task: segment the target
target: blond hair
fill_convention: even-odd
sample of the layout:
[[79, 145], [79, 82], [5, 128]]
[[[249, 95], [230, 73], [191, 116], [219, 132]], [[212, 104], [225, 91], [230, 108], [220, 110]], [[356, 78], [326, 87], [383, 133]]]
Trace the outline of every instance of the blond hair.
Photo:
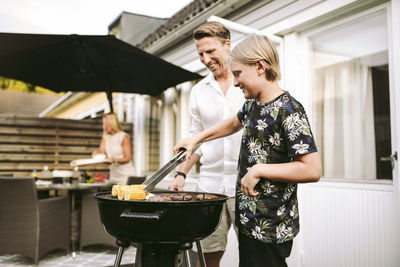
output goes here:
[[104, 115], [103, 114], [103, 119], [104, 119], [110, 124], [113, 131], [117, 132], [122, 131], [122, 128], [117, 116], [115, 113], [109, 113]]
[[214, 21], [212, 21], [204, 24], [200, 26], [196, 29], [194, 30], [193, 37], [195, 40], [199, 40], [205, 37], [214, 37], [218, 39], [223, 43], [227, 40], [230, 40], [230, 32], [222, 23]]
[[268, 81], [273, 81], [281, 79], [281, 74], [280, 70], [279, 57], [276, 49], [273, 43], [265, 36], [253, 34], [247, 37], [234, 47], [230, 55], [231, 60], [234, 60], [243, 64], [252, 65], [262, 60], [266, 63], [266, 77]]

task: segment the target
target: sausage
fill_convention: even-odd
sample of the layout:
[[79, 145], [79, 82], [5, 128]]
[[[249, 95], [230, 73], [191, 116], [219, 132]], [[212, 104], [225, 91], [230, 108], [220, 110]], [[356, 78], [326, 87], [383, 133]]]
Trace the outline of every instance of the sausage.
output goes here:
[[172, 195], [171, 196], [172, 200], [177, 201], [188, 201], [192, 200], [192, 196], [188, 194], [184, 193], [177, 193]]
[[199, 194], [196, 196], [197, 200], [210, 200], [217, 199], [219, 198], [215, 195], [206, 193], [202, 193], [200, 194]]
[[160, 202], [167, 201], [172, 201], [172, 198], [170, 196], [162, 195], [154, 195], [156, 196], [152, 196], [148, 198], [148, 201]]

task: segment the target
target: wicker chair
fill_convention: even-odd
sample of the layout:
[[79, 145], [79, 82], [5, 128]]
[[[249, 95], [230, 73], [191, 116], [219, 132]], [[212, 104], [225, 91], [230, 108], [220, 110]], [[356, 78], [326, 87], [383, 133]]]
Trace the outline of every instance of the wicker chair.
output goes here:
[[137, 184], [141, 184], [146, 180], [147, 176], [129, 176], [128, 178], [127, 185]]
[[11, 254], [21, 254], [33, 259], [35, 264], [38, 264], [40, 258], [47, 253], [55, 249], [65, 249], [67, 254], [69, 252], [70, 230], [70, 217], [68, 196], [43, 199], [38, 200], [35, 183], [33, 178], [20, 178], [0, 177], [0, 255]]

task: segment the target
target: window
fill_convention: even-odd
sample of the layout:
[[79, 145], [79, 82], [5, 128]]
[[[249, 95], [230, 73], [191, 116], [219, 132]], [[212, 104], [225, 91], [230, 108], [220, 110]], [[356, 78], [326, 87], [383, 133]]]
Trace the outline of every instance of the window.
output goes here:
[[359, 180], [392, 179], [392, 171], [390, 158], [391, 152], [390, 119], [389, 90], [387, 17], [385, 12], [379, 11], [326, 29], [309, 37], [311, 44], [313, 63], [313, 127], [323, 164], [323, 176], [327, 178], [341, 178]]

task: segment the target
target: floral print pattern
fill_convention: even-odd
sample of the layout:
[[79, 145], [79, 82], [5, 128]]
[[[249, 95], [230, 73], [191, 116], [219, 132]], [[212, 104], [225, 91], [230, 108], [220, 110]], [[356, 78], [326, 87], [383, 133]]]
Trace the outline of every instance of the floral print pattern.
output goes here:
[[258, 163], [280, 163], [291, 162], [295, 156], [311, 153], [317, 150], [307, 117], [302, 105], [287, 92], [285, 92], [269, 103], [260, 103], [255, 99], [247, 100], [237, 115], [240, 121], [244, 125], [238, 168], [238, 175], [236, 201], [237, 226], [242, 233], [251, 238], [267, 243], [282, 243], [293, 239], [299, 231], [299, 218], [297, 196], [297, 184], [292, 184], [272, 181], [262, 178], [256, 186], [256, 190], [260, 193], [255, 197], [250, 197], [243, 194], [240, 189], [240, 180], [252, 166]]

